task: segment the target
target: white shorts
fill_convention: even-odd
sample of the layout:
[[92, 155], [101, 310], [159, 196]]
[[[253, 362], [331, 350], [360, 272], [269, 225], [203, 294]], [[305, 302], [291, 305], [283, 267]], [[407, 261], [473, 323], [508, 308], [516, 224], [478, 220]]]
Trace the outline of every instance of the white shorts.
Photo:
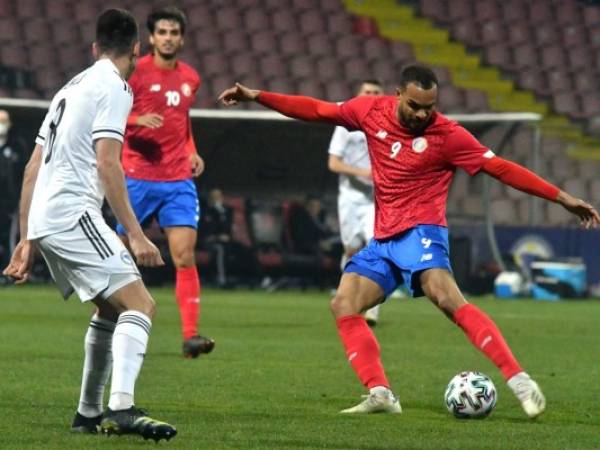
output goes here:
[[83, 303], [98, 297], [107, 298], [119, 289], [141, 278], [138, 270], [130, 254], [116, 234], [105, 222], [102, 217], [85, 212], [75, 227], [70, 230], [49, 235], [37, 240], [37, 245], [47, 263], [50, 272], [65, 300], [75, 291]]
[[374, 235], [375, 209], [373, 203], [357, 202], [348, 201], [341, 196], [338, 199], [338, 211], [342, 244], [347, 248], [359, 249], [368, 243]]

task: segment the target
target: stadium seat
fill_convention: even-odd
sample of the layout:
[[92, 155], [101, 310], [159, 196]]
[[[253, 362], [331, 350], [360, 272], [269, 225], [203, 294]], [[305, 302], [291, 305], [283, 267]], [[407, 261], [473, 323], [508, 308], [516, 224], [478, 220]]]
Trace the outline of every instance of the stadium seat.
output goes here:
[[341, 64], [336, 60], [329, 57], [324, 57], [317, 60], [315, 65], [316, 71], [315, 73], [317, 78], [324, 81], [331, 80], [339, 79], [340, 77]]
[[203, 76], [221, 75], [229, 70], [229, 66], [227, 58], [223, 54], [219, 52], [213, 53], [208, 53], [201, 56], [201, 60], [200, 73], [205, 75]]
[[326, 24], [324, 19], [320, 13], [315, 10], [311, 10], [301, 14], [298, 21], [300, 32], [307, 36], [313, 33], [319, 32], [326, 29]]
[[563, 50], [562, 46], [558, 45], [554, 45], [547, 47], [543, 48], [541, 54], [541, 62], [544, 68], [562, 67], [567, 59], [567, 56]]
[[553, 92], [559, 93], [572, 90], [573, 84], [570, 74], [564, 70], [558, 69], [548, 71], [546, 75], [547, 77], [549, 89]]
[[502, 19], [504, 23], [508, 25], [525, 19], [526, 15], [526, 0], [509, 0], [501, 2]]
[[294, 84], [288, 77], [278, 77], [270, 79], [266, 82], [268, 90], [275, 92], [290, 94], [298, 94], [298, 93]]
[[283, 35], [279, 37], [278, 41], [279, 47], [279, 53], [284, 57], [288, 57], [293, 58], [299, 55], [305, 55], [307, 51], [305, 44], [305, 40], [303, 37], [292, 31]]
[[540, 96], [549, 96], [551, 93], [546, 74], [537, 68], [530, 68], [525, 70], [520, 71], [518, 77], [518, 83], [520, 87], [534, 92]]
[[494, 23], [493, 21], [501, 16], [502, 12], [498, 4], [495, 0], [480, 0], [474, 3], [474, 17], [478, 23]]
[[346, 35], [337, 37], [335, 42], [336, 54], [338, 58], [349, 58], [354, 57], [359, 55], [359, 47], [361, 39], [353, 35]]
[[507, 41], [508, 35], [507, 30], [502, 26], [500, 22], [487, 22], [482, 26], [480, 30], [480, 34], [481, 44], [485, 45], [485, 46], [499, 43], [503, 43]]
[[33, 18], [38, 17], [41, 11], [41, 3], [37, 0], [20, 0], [15, 2], [15, 6], [14, 10], [19, 18]]
[[569, 48], [575, 48], [578, 46], [584, 45], [587, 41], [587, 35], [586, 30], [581, 26], [575, 25], [571, 25], [564, 28], [562, 34], [562, 42], [564, 47]]
[[589, 5], [584, 8], [583, 14], [583, 19], [585, 24], [589, 29], [593, 29], [600, 25], [600, 8], [595, 5]]
[[221, 42], [219, 34], [213, 30], [199, 30], [189, 32], [187, 39], [186, 46], [191, 46], [198, 52], [202, 54], [208, 52], [216, 51], [220, 48]]
[[296, 79], [309, 78], [313, 78], [315, 71], [315, 67], [313, 59], [310, 57], [304, 56], [300, 56], [290, 60], [288, 63], [289, 72], [292, 78]]
[[480, 36], [479, 36], [478, 31], [471, 23], [462, 21], [457, 21], [452, 24], [451, 33], [453, 38], [458, 41], [462, 42], [468, 46], [479, 47], [481, 44]]
[[221, 7], [215, 16], [216, 25], [221, 33], [225, 33], [234, 32], [242, 30], [246, 31], [243, 26], [242, 20], [236, 7]]
[[447, 2], [443, 0], [422, 0], [419, 2], [420, 10], [421, 14], [432, 19], [437, 22], [442, 23], [447, 23], [449, 19], [447, 11]]
[[334, 80], [324, 84], [326, 85], [324, 86], [325, 92], [325, 99], [329, 101], [335, 101], [335, 102], [348, 100], [354, 96], [354, 92], [350, 87], [345, 81], [336, 81]]
[[550, 8], [547, 1], [543, 0], [532, 1], [528, 6], [529, 12], [529, 19], [532, 24], [538, 25], [544, 23], [548, 23], [553, 21], [554, 17], [553, 18], [552, 8]]
[[306, 79], [298, 81], [296, 86], [297, 92], [300, 94], [320, 99], [323, 99], [325, 96], [324, 90], [321, 82], [314, 79]]
[[470, 216], [482, 216], [484, 213], [484, 207], [483, 202], [481, 196], [477, 195], [469, 195], [461, 199], [460, 204], [460, 213]]
[[[61, 21], [57, 22], [53, 22], [51, 26], [52, 30], [53, 42], [56, 46], [67, 45], [72, 45], [81, 41], [78, 31], [78, 27], [73, 27], [72, 24], [65, 21]], [[90, 44], [86, 43], [88, 45]]]
[[[50, 41], [52, 34], [46, 18], [36, 17], [23, 22], [24, 40], [28, 47], [34, 46], [40, 43], [46, 43]], [[2, 29], [3, 33], [4, 33], [8, 30]]]
[[413, 49], [411, 45], [407, 43], [398, 41], [389, 41], [388, 45], [390, 52], [391, 57], [400, 64], [404, 64], [408, 62], [414, 61], [415, 57]]
[[555, 5], [555, 19], [559, 26], [567, 26], [573, 24], [581, 23], [583, 19], [581, 15], [580, 7], [574, 2], [560, 2], [560, 4]]
[[372, 77], [371, 71], [368, 65], [364, 59], [360, 57], [354, 57], [356, 58], [351, 58], [345, 61], [342, 69], [345, 75], [345, 78], [351, 82], [359, 82], [365, 79]]
[[273, 53], [273, 49], [276, 41], [276, 36], [269, 30], [251, 34], [250, 37], [250, 46], [253, 52], [257, 54], [269, 54]]
[[472, 16], [473, 14], [472, 3], [468, 0], [455, 0], [448, 3], [448, 17], [451, 22], [459, 21], [466, 17]]
[[282, 58], [278, 55], [268, 55], [261, 58], [259, 62], [260, 71], [264, 78], [267, 79], [277, 77], [284, 77], [287, 72], [287, 67]]
[[487, 64], [507, 69], [511, 66], [511, 62], [512, 56], [510, 48], [507, 44], [500, 43], [495, 45], [487, 47], [485, 50], [485, 60]]
[[250, 34], [268, 29], [269, 27], [269, 16], [266, 12], [261, 10], [257, 8], [252, 8], [245, 11], [243, 15], [243, 24], [245, 30]]
[[331, 42], [330, 36], [327, 34], [314, 34], [308, 37], [307, 44], [307, 50], [309, 54], [315, 57], [323, 56], [329, 59], [334, 59], [334, 48]]
[[363, 36], [369, 37], [378, 36], [378, 29], [377, 25], [374, 20], [368, 17], [363, 16], [359, 16], [354, 18], [352, 22], [352, 30], [356, 33]]
[[445, 86], [441, 86], [439, 90], [439, 109], [444, 113], [456, 113], [465, 112], [463, 96], [461, 90], [451, 85], [447, 85]]
[[533, 37], [533, 33], [528, 23], [524, 21], [520, 17], [520, 21], [516, 23], [504, 23], [510, 30], [508, 34], [508, 44], [513, 47], [525, 43], [532, 42], [534, 38]]
[[221, 38], [223, 46], [223, 50], [222, 48], [221, 51], [225, 50], [226, 53], [234, 53], [247, 51], [249, 48], [248, 37], [246, 33], [240, 29], [241, 30], [231, 30], [227, 32], [221, 34]]
[[362, 44], [362, 49], [361, 53], [363, 58], [370, 62], [378, 61], [383, 60], [387, 60], [390, 58], [389, 49], [385, 41], [384, 41], [379, 38], [366, 38]]
[[371, 76], [379, 80], [384, 83], [396, 83], [398, 72], [395, 68], [393, 62], [389, 59], [384, 59], [382, 60], [374, 61], [371, 66]]
[[478, 90], [472, 89], [466, 89], [464, 92], [465, 108], [467, 112], [472, 113], [488, 112], [490, 109], [487, 96], [484, 92]]
[[231, 58], [229, 62], [233, 77], [252, 75], [256, 75], [259, 71], [258, 70], [258, 64], [255, 56], [249, 53], [240, 53]]
[[287, 32], [291, 30], [297, 30], [298, 28], [296, 22], [295, 15], [291, 11], [287, 10], [279, 10], [274, 12], [271, 16], [271, 29], [278, 33], [283, 32]]
[[90, 0], [79, 0], [73, 4], [73, 14], [76, 22], [81, 23], [89, 23], [93, 24], [98, 16], [102, 11], [105, 7], [97, 2]]
[[539, 63], [537, 50], [533, 44], [525, 43], [520, 45], [513, 49], [513, 58], [514, 66], [513, 70], [521, 70], [527, 67], [537, 67]]
[[576, 48], [572, 48], [568, 50], [568, 64], [571, 70], [575, 71], [589, 67], [590, 63], [590, 54], [594, 54], [589, 47], [581, 46]]
[[27, 55], [27, 51], [26, 47], [16, 46], [11, 45], [7, 45], [0, 48], [0, 53], [2, 64], [9, 67], [18, 68], [25, 68], [29, 66], [28, 61]]
[[541, 47], [555, 45], [561, 40], [561, 35], [557, 30], [555, 24], [550, 22], [537, 25], [534, 30], [536, 46]]

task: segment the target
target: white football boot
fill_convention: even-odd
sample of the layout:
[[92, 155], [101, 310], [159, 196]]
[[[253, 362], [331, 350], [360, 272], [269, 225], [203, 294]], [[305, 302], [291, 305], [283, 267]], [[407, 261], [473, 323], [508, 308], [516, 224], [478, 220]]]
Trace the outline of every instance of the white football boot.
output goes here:
[[546, 405], [546, 400], [538, 384], [525, 372], [520, 372], [508, 380], [507, 385], [513, 392], [521, 403], [523, 409], [530, 418], [535, 418], [544, 412]]
[[382, 305], [377, 305], [367, 310], [364, 315], [366, 321], [369, 326], [372, 327], [376, 326], [378, 321], [380, 306]]
[[390, 389], [382, 386], [378, 386], [371, 389], [369, 394], [364, 396], [365, 400], [353, 407], [340, 411], [341, 413], [346, 414], [384, 413], [401, 413], [402, 411], [399, 401]]

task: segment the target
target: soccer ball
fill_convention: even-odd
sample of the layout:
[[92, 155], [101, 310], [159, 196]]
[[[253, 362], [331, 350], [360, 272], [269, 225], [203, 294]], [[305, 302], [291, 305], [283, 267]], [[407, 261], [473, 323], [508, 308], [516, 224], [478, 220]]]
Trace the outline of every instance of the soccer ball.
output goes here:
[[451, 379], [446, 389], [444, 396], [445, 403], [448, 411], [458, 418], [483, 418], [490, 414], [495, 406], [497, 398], [497, 394], [496, 389], [491, 379], [483, 373], [470, 371], [466, 372], [461, 372]]

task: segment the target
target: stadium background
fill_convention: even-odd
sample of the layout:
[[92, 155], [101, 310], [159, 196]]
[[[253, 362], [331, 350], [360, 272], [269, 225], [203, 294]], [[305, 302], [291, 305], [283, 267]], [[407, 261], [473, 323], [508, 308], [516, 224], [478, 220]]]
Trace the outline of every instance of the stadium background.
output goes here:
[[[539, 126], [517, 122], [464, 124], [486, 144], [508, 158], [531, 167], [572, 194], [592, 201], [600, 195], [599, 163], [600, 155], [600, 7], [595, 2], [570, 0], [539, 1], [453, 0], [394, 1], [326, 0], [211, 0], [178, 2], [190, 19], [182, 58], [198, 70], [203, 80], [195, 107], [206, 110], [194, 115], [194, 135], [208, 166], [199, 183], [202, 195], [213, 187], [223, 188], [236, 212], [234, 234], [241, 243], [258, 248], [260, 264], [265, 271], [285, 272], [295, 248], [286, 237], [286, 212], [291, 201], [307, 193], [319, 195], [330, 214], [335, 214], [336, 176], [326, 169], [326, 152], [331, 126], [258, 119], [250, 110], [247, 115], [220, 111], [215, 99], [222, 90], [237, 80], [253, 87], [288, 93], [300, 93], [334, 101], [351, 98], [360, 79], [375, 77], [383, 80], [387, 93], [394, 93], [396, 75], [404, 63], [418, 61], [433, 65], [440, 80], [440, 110], [446, 113], [470, 114], [504, 112], [534, 112], [544, 117]], [[12, 115], [16, 130], [30, 143], [43, 116], [45, 103], [64, 81], [92, 62], [90, 48], [96, 15], [107, 4], [96, 1], [1, 0], [0, 5], [0, 96]], [[452, 234], [463, 242], [455, 245], [459, 279], [465, 283], [474, 272], [492, 274], [498, 264], [481, 225], [487, 212], [502, 236], [499, 252], [507, 262], [514, 242], [533, 231], [527, 226], [560, 227], [559, 239], [550, 244], [556, 256], [583, 256], [587, 262], [591, 284], [600, 283], [600, 261], [591, 249], [600, 242], [597, 234], [574, 231], [575, 220], [559, 206], [529, 199], [525, 195], [491, 181], [488, 202], [481, 201], [485, 177], [458, 173], [449, 197], [448, 208]], [[148, 1], [125, 1], [119, 5], [130, 9], [141, 23], [143, 49], [147, 52], [147, 32], [143, 20], [151, 9], [164, 3]], [[335, 277], [336, 263], [322, 260], [318, 263]], [[212, 265], [208, 253], [199, 252], [199, 264]], [[246, 104], [238, 109], [261, 110], [260, 105]]]
[[[334, 213], [338, 181], [325, 167], [331, 127], [280, 120], [252, 104], [238, 110], [220, 110], [214, 99], [236, 79], [258, 88], [313, 95], [336, 102], [351, 96], [360, 78], [380, 77], [391, 94], [398, 69], [407, 62], [419, 61], [433, 65], [441, 81], [441, 111], [456, 114], [532, 112], [544, 117], [538, 125], [513, 122], [466, 125], [485, 143], [507, 157], [530, 166], [570, 192], [597, 203], [600, 196], [600, 106], [600, 6], [589, 0], [413, 0], [194, 0], [174, 2], [188, 13], [189, 25], [183, 57], [204, 77], [193, 118], [196, 141], [208, 168], [198, 183], [203, 196], [214, 186], [222, 187], [235, 211], [235, 233], [240, 242], [257, 247], [263, 272], [312, 278], [326, 270], [325, 287], [337, 279], [336, 261], [307, 261], [293, 254], [285, 235], [285, 212], [290, 202], [307, 193], [321, 195], [328, 210]], [[283, 292], [205, 290], [203, 294], [203, 326], [219, 343], [209, 360], [178, 360], [178, 318], [170, 287], [151, 289], [159, 305], [149, 354], [136, 392], [143, 404], [176, 423], [181, 432], [172, 448], [360, 448], [365, 449], [598, 448], [597, 383], [577, 382], [598, 379], [598, 301], [495, 301], [491, 296], [468, 298], [493, 316], [544, 389], [549, 400], [549, 411], [535, 424], [528, 423], [492, 365], [466, 344], [463, 335], [423, 301], [393, 301], [386, 305], [377, 332], [386, 366], [406, 410], [402, 417], [345, 418], [335, 413], [362, 392], [346, 363], [326, 309], [329, 291]], [[0, 350], [0, 448], [139, 448], [139, 442], [125, 438], [103, 442], [92, 437], [67, 434], [79, 388], [82, 338], [89, 311], [72, 301], [60, 307], [56, 290], [43, 285], [1, 289]], [[49, 98], [71, 76], [92, 62], [90, 50], [96, 14], [112, 3], [96, 1], [0, 0], [0, 107], [10, 111], [16, 131], [31, 147]], [[552, 248], [557, 256], [584, 256], [592, 285], [600, 283], [599, 231], [580, 231], [574, 221], [557, 206], [536, 202], [492, 182], [489, 186], [489, 207], [499, 248], [505, 259], [520, 237], [535, 235]], [[458, 173], [448, 203], [457, 277], [472, 292], [489, 290], [498, 268], [491, 251], [485, 225], [484, 177]], [[493, 376], [499, 391], [499, 405], [488, 420], [458, 423], [448, 416], [441, 401], [445, 385], [455, 372], [479, 369]], [[130, 9], [141, 23], [144, 43], [148, 37], [142, 22], [151, 8], [166, 2], [126, 1], [117, 4]], [[200, 248], [197, 255], [202, 274], [212, 264]], [[163, 273], [149, 273], [149, 278], [171, 278]], [[533, 149], [538, 140], [541, 148], [536, 160]]]

